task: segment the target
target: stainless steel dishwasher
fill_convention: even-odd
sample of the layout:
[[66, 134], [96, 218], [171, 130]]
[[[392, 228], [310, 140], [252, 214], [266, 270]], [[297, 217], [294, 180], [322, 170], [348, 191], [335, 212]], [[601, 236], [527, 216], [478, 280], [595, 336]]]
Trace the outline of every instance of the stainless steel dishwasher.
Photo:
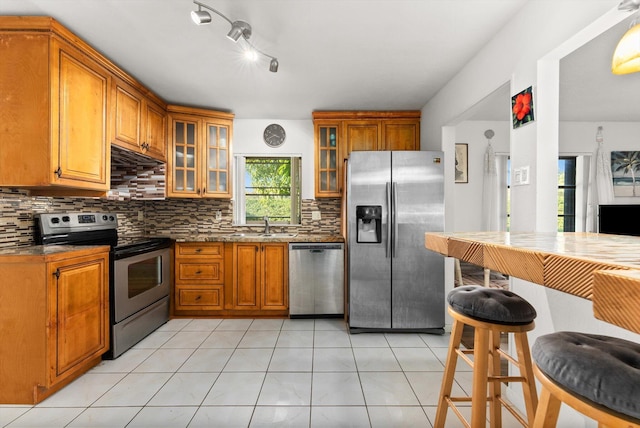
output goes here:
[[339, 316], [344, 314], [344, 243], [289, 243], [289, 279], [290, 297], [289, 301], [291, 317], [320, 317]]

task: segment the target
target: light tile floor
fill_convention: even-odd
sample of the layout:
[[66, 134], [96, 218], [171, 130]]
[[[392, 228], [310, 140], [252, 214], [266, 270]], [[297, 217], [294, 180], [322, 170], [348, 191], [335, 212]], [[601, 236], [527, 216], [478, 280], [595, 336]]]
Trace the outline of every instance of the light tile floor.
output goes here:
[[[104, 361], [56, 394], [36, 406], [0, 406], [0, 427], [109, 427], [366, 427], [431, 427], [434, 419], [449, 335], [365, 333], [350, 335], [344, 321], [335, 319], [224, 319], [173, 319], [117, 359]], [[470, 390], [471, 372], [458, 371], [456, 393]], [[505, 411], [504, 428], [520, 425]], [[446, 427], [462, 426], [450, 410]], [[469, 369], [461, 362], [458, 370]]]

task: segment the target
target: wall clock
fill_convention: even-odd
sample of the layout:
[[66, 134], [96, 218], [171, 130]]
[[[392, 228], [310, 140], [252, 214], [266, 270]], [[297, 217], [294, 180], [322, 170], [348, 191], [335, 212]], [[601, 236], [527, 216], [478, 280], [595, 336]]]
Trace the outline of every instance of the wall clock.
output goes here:
[[284, 143], [286, 136], [285, 130], [281, 125], [277, 124], [269, 124], [265, 129], [263, 135], [264, 142], [269, 146], [274, 148], [279, 147]]

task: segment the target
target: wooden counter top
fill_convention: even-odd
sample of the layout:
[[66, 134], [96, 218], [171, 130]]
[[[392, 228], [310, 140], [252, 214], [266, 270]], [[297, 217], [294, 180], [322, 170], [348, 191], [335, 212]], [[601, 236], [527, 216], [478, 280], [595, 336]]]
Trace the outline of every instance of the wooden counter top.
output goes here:
[[469, 232], [465, 233], [425, 233], [425, 247], [449, 257], [454, 257], [483, 267], [593, 301], [594, 305], [594, 315], [598, 318], [640, 334], [640, 315], [637, 310], [640, 306], [640, 237], [587, 233], [518, 233], [496, 232]]

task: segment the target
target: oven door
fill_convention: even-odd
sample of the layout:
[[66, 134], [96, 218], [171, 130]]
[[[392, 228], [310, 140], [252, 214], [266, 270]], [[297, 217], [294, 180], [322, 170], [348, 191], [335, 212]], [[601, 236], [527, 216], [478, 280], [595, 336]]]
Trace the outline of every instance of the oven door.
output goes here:
[[115, 324], [123, 320], [166, 296], [170, 294], [171, 256], [170, 248], [164, 248], [129, 257], [114, 260], [113, 297]]

